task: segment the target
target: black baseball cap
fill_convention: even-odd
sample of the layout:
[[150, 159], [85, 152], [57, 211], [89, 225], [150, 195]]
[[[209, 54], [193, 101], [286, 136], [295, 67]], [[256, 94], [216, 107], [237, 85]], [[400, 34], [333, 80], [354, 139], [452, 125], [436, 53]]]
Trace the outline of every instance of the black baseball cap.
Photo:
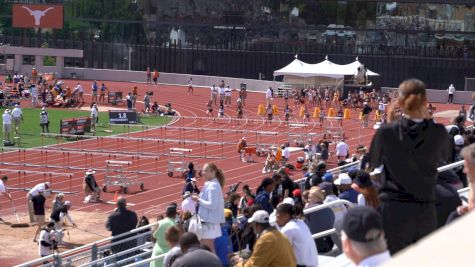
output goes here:
[[353, 182], [359, 186], [360, 188], [364, 188], [372, 186], [372, 182], [370, 176], [367, 172], [360, 170], [359, 170], [356, 175], [356, 177]]
[[348, 210], [342, 222], [341, 226], [339, 230], [343, 230], [348, 237], [352, 240], [365, 243], [377, 240], [383, 233], [383, 228], [382, 219], [378, 212], [374, 209], [369, 207], [356, 207]]

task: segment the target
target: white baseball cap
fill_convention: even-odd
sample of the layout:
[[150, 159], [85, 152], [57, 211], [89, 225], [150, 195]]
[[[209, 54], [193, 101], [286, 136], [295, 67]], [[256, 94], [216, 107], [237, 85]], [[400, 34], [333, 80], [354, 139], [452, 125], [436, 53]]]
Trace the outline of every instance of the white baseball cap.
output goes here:
[[294, 199], [293, 199], [289, 197], [288, 197], [284, 199], [282, 203], [285, 204], [289, 204], [293, 206], [295, 205], [295, 203]]
[[335, 185], [350, 185], [352, 184], [352, 180], [347, 173], [341, 173], [337, 179], [334, 182]]
[[248, 223], [256, 222], [257, 223], [269, 223], [269, 215], [267, 211], [261, 210], [257, 210], [253, 215], [248, 221]]
[[464, 138], [460, 135], [455, 135], [454, 138], [455, 145], [459, 146], [463, 146], [465, 142], [464, 143]]
[[66, 206], [70, 206], [73, 204], [69, 201], [65, 201], [64, 204]]
[[86, 175], [95, 174], [96, 172], [92, 169], [90, 169], [86, 171]]

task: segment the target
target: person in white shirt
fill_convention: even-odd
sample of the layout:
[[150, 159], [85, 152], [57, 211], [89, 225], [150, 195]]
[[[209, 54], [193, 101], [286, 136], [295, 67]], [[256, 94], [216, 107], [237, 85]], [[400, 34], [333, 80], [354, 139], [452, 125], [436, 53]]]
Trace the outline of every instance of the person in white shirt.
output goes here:
[[349, 146], [344, 141], [344, 139], [341, 139], [341, 141], [337, 143], [336, 148], [336, 154], [337, 158], [339, 161], [343, 161], [346, 160], [346, 159], [349, 154]]
[[447, 103], [450, 104], [448, 103], [452, 104], [453, 102], [453, 97], [456, 90], [453, 84], [450, 84], [449, 88], [447, 89], [448, 95], [448, 99]]
[[3, 125], [3, 141], [9, 141], [10, 139], [11, 130], [12, 118], [9, 108], [4, 111], [4, 114], [2, 115]]
[[347, 257], [349, 259], [358, 267], [374, 267], [379, 266], [390, 260], [391, 256], [388, 250], [383, 229], [381, 216], [379, 214], [375, 209], [367, 207], [356, 207], [349, 210], [345, 216], [342, 225], [339, 227], [341, 231], [341, 238], [343, 251]]
[[35, 84], [31, 85], [30, 89], [32, 105], [34, 108], [38, 107], [38, 91], [35, 85], [33, 85]]
[[220, 86], [218, 93], [219, 91], [219, 101], [220, 105], [223, 104], [224, 104], [225, 98], [225, 88], [222, 84], [222, 86]]
[[[8, 181], [8, 177], [6, 176], [2, 176], [0, 180], [0, 193], [1, 195], [5, 195], [11, 202], [12, 200], [12, 198], [10, 193], [8, 191], [7, 193], [6, 184]], [[4, 219], [0, 218], [0, 222], [4, 221], [2, 220]]]
[[192, 79], [191, 77], [188, 82], [188, 93], [189, 93], [193, 94], [193, 90]]
[[288, 146], [284, 146], [284, 145], [280, 148], [282, 148], [282, 156], [285, 161], [288, 161], [290, 158], [290, 148]]
[[34, 213], [32, 201], [33, 197], [34, 197], [40, 194], [43, 194], [45, 198], [49, 197], [51, 191], [50, 190], [50, 185], [49, 181], [44, 183], [40, 183], [31, 188], [27, 194], [27, 200], [28, 204], [29, 214], [30, 223], [34, 223], [35, 221], [34, 217]]
[[55, 245], [53, 242], [51, 232], [54, 228], [54, 223], [50, 222], [41, 230], [38, 244], [39, 246], [39, 253], [40, 257], [44, 257], [49, 255], [52, 254], [52, 250], [54, 249]]
[[91, 109], [91, 131], [94, 132], [96, 131], [96, 125], [98, 121], [98, 108], [96, 104], [93, 104], [92, 108]]
[[231, 86], [227, 86], [224, 90], [225, 101], [225, 105], [227, 106], [231, 106], [231, 99], [232, 91], [230, 87]]
[[222, 235], [221, 228], [221, 223], [225, 223], [224, 210], [224, 200], [222, 188], [224, 187], [225, 178], [222, 170], [212, 163], [208, 163], [203, 166], [202, 174], [206, 181], [203, 189], [200, 194], [192, 194], [192, 200], [199, 202], [199, 207], [197, 212], [203, 223], [203, 233], [201, 243], [209, 247], [213, 253], [215, 253], [214, 240]]
[[192, 215], [196, 213], [197, 203], [196, 201], [192, 200], [190, 191], [186, 191], [183, 196], [183, 200], [181, 205], [183, 213], [184, 212], [190, 212]]
[[215, 104], [213, 105], [217, 105], [217, 98], [218, 92], [218, 88], [213, 84], [211, 88], [211, 101]]
[[273, 91], [272, 87], [269, 87], [266, 92], [266, 106], [269, 106], [267, 105], [272, 104], [273, 95]]
[[281, 233], [287, 237], [291, 244], [297, 261], [297, 266], [315, 267], [318, 266], [318, 254], [316, 245], [309, 228], [304, 221], [296, 218], [299, 215], [296, 207], [290, 204], [284, 203], [277, 206], [276, 218], [276, 222], [280, 229]]
[[21, 122], [23, 122], [23, 116], [22, 111], [19, 105], [20, 104], [15, 104], [15, 106], [11, 113], [12, 116], [15, 133], [17, 135], [18, 135]]
[[82, 104], [83, 103], [85, 102], [84, 99], [84, 89], [80, 83], [78, 82], [75, 88], [75, 92], [77, 90], [79, 98], [79, 102], [80, 100]]

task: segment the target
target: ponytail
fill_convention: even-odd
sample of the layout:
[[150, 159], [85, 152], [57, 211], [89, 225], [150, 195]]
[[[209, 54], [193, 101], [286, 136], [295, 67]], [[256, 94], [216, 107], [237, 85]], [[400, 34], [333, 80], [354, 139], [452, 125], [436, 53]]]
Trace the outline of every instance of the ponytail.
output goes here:
[[224, 188], [225, 180], [224, 174], [222, 170], [223, 169], [217, 169], [216, 172], [216, 177], [218, 180], [222, 188]]

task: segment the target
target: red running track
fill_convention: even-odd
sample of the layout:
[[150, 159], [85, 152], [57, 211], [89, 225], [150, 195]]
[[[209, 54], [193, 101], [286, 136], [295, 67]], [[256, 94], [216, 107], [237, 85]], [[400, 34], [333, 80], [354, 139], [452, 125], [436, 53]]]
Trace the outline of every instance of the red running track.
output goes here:
[[[261, 172], [266, 158], [253, 157], [258, 163], [242, 163], [236, 150], [236, 142], [245, 135], [250, 143], [255, 143], [257, 138], [254, 133], [230, 132], [168, 129], [150, 129], [145, 131], [121, 135], [127, 137], [135, 137], [153, 139], [140, 141], [117, 138], [102, 138], [66, 143], [48, 147], [44, 151], [8, 152], [2, 153], [2, 163], [30, 163], [29, 167], [23, 166], [3, 165], [0, 172], [5, 173], [8, 169], [11, 179], [9, 185], [13, 187], [30, 187], [40, 182], [51, 181], [54, 190], [77, 191], [81, 193], [67, 197], [74, 202], [73, 210], [92, 212], [110, 213], [114, 209], [113, 205], [103, 203], [91, 204], [82, 203], [83, 198], [82, 189], [83, 170], [71, 169], [67, 166], [79, 168], [105, 168], [105, 161], [110, 159], [132, 161], [129, 171], [139, 170], [149, 172], [158, 172], [162, 174], [138, 174], [135, 179], [144, 182], [146, 191], [140, 192], [137, 186], [132, 186], [126, 196], [129, 203], [135, 204], [132, 208], [140, 215], [155, 216], [163, 212], [166, 206], [172, 202], [179, 202], [184, 181], [180, 178], [171, 178], [166, 175], [168, 157], [159, 155], [167, 152], [172, 147], [184, 147], [193, 149], [192, 155], [223, 157], [224, 159], [210, 160], [195, 158], [189, 158], [199, 167], [211, 160], [224, 170], [226, 178], [226, 187], [238, 182], [255, 188], [265, 176]], [[249, 93], [244, 112], [245, 122], [238, 125], [230, 119], [235, 117], [235, 102], [238, 92], [233, 92], [232, 108], [224, 108], [227, 120], [219, 122], [208, 119], [181, 119], [173, 124], [177, 127], [195, 127], [203, 129], [223, 129], [272, 131], [281, 133], [275, 140], [279, 145], [287, 141], [287, 128], [284, 123], [282, 114], [274, 117], [274, 121], [270, 126], [263, 117], [257, 115], [258, 104], [265, 104], [265, 96], [259, 93]], [[146, 91], [154, 90], [152, 101], [157, 101], [161, 104], [170, 103], [182, 116], [199, 117], [206, 117], [206, 104], [211, 91], [207, 88], [195, 88], [195, 95], [188, 95], [186, 87], [162, 85], [157, 86], [147, 86], [143, 84], [130, 83], [105, 82], [111, 90], [130, 91], [134, 85], [140, 86], [138, 99], [140, 100]], [[368, 145], [374, 132], [374, 129], [363, 129], [356, 117], [356, 112], [352, 112], [352, 119], [344, 122], [345, 134], [352, 153], [358, 144]], [[158, 138], [165, 139], [197, 140], [223, 142], [230, 144], [209, 145], [190, 143], [160, 142]], [[25, 192], [13, 191], [13, 197], [17, 208], [21, 211], [26, 212]], [[31, 170], [45, 172], [71, 173], [71, 177], [23, 174], [22, 170]], [[0, 202], [2, 209], [0, 215], [9, 213], [7, 200], [2, 198]], [[105, 201], [114, 199], [114, 191], [102, 194]], [[104, 180], [104, 172], [99, 170], [96, 177], [101, 186]], [[263, 137], [261, 141], [273, 143], [274, 137]], [[303, 174], [295, 171], [292, 176], [295, 179], [301, 178]], [[283, 110], [283, 99], [277, 99], [276, 104]], [[323, 131], [317, 127], [308, 130], [317, 134]], [[83, 81], [84, 88], [89, 88], [91, 81]], [[136, 154], [130, 155], [115, 153], [116, 150]], [[68, 149], [64, 152], [52, 150], [60, 147]], [[292, 156], [292, 161], [302, 154], [295, 152]], [[66, 81], [66, 85], [73, 86], [77, 81]], [[333, 156], [329, 162], [332, 166], [337, 162]], [[440, 105], [438, 111], [451, 107]], [[292, 118], [294, 124], [302, 119]], [[198, 180], [200, 187], [204, 182], [202, 178]], [[41, 167], [46, 165], [55, 165], [49, 168]], [[214, 107], [215, 115], [218, 108]]]

